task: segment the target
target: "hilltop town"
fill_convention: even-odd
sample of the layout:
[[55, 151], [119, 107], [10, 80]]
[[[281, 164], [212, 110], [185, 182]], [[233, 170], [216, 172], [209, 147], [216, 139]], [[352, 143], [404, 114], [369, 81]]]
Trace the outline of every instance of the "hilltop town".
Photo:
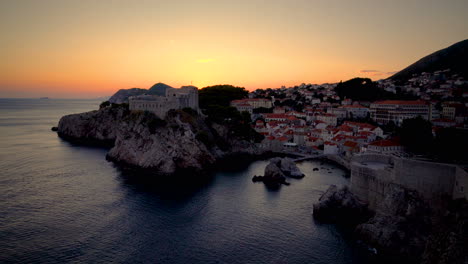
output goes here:
[[[341, 96], [337, 93], [337, 87], [345, 83], [327, 84], [302, 84], [294, 87], [274, 89], [259, 89], [249, 93], [248, 98], [232, 101], [231, 105], [241, 112], [245, 111], [251, 114], [254, 129], [266, 138], [258, 145], [264, 149], [275, 151], [289, 151], [305, 153], [315, 153], [339, 155], [345, 158], [362, 153], [377, 153], [407, 156], [414, 154], [405, 147], [396, 131], [406, 122], [419, 118], [430, 122], [434, 139], [440, 130], [449, 128], [465, 131], [468, 127], [468, 82], [456, 74], [451, 75], [449, 70], [417, 74], [406, 82], [399, 82], [388, 79], [375, 82], [375, 89], [385, 92], [392, 100], [382, 98], [374, 101], [354, 99]], [[361, 82], [372, 82], [371, 80], [356, 78]], [[393, 99], [402, 97], [409, 100]]]

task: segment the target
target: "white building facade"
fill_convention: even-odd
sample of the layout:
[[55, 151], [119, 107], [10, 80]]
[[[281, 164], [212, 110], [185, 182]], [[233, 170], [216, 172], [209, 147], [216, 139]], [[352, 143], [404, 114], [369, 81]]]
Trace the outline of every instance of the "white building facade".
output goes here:
[[174, 88], [166, 88], [165, 96], [151, 95], [145, 95], [133, 96], [129, 98], [129, 109], [133, 111], [147, 111], [151, 112], [155, 114], [160, 118], [164, 118], [169, 110], [174, 109], [180, 109], [188, 107], [193, 109], [199, 112], [198, 92], [198, 88], [191, 86], [184, 86], [178, 89]]

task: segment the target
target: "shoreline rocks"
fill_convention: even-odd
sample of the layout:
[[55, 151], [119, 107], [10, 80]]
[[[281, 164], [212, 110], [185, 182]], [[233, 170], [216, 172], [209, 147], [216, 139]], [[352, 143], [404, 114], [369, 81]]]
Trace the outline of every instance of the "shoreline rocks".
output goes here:
[[289, 158], [272, 158], [270, 162], [265, 168], [264, 176], [254, 176], [251, 181], [255, 182], [262, 181], [267, 187], [274, 188], [279, 188], [282, 184], [289, 185], [286, 181], [286, 177], [297, 178], [297, 179], [302, 178], [305, 176], [299, 169], [294, 162]]
[[[205, 122], [204, 117], [197, 114], [193, 114], [180, 110], [171, 110], [164, 120], [148, 112], [130, 111], [124, 107], [106, 107], [99, 110], [78, 114], [68, 115], [61, 118], [58, 127], [58, 135], [65, 140], [73, 142], [96, 145], [105, 143], [110, 149], [106, 156], [108, 160], [126, 167], [154, 171], [154, 174], [171, 175], [181, 171], [188, 171], [195, 175], [205, 172], [215, 165], [217, 161], [229, 156], [240, 153], [258, 155], [264, 153], [258, 149], [254, 143], [230, 137], [223, 137], [216, 131], [222, 129], [221, 125], [215, 128]], [[222, 147], [218, 146], [218, 142], [223, 142]]]
[[416, 191], [405, 188], [399, 185], [394, 184], [389, 186], [390, 190], [382, 202], [378, 204], [374, 211], [368, 210], [367, 205], [358, 199], [347, 187], [339, 188], [333, 185], [321, 196], [318, 202], [313, 205], [313, 217], [318, 221], [325, 223], [334, 223], [345, 227], [352, 232], [355, 239], [361, 241], [378, 252], [376, 257], [383, 263], [437, 263], [441, 264], [450, 263], [466, 263], [468, 256], [466, 249], [468, 245], [468, 202], [464, 200], [447, 201], [447, 210], [442, 212], [430, 210], [430, 206]]
[[313, 204], [313, 215], [316, 220], [327, 223], [335, 223], [347, 226], [353, 227], [369, 219], [373, 215], [368, 209], [368, 205], [360, 200], [353, 194], [350, 191], [346, 186], [340, 189], [335, 185], [331, 185], [323, 195], [319, 199], [318, 203]]

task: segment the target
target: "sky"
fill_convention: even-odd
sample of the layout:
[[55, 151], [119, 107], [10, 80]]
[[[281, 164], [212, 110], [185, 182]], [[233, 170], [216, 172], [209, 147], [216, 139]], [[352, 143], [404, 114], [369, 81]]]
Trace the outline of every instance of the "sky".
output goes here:
[[200, 88], [217, 84], [231, 84], [253, 90], [259, 88], [275, 88], [306, 83], [331, 83], [358, 77], [369, 77], [376, 80], [388, 77], [424, 56], [468, 38], [468, 0], [389, 0], [385, 1], [367, 0], [229, 0], [166, 1], [152, 0], [113, 1], [63, 0], [0, 0], [0, 97], [25, 97], [88, 98], [113, 95], [118, 89], [137, 87], [147, 88], [160, 81], [175, 87], [192, 84]]

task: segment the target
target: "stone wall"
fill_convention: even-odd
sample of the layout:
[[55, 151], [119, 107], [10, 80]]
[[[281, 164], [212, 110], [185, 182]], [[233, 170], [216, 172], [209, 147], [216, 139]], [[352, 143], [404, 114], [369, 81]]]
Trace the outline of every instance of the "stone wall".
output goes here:
[[351, 171], [351, 191], [364, 201], [368, 202], [371, 209], [375, 209], [376, 205], [383, 200], [385, 196], [395, 184], [418, 192], [429, 202], [437, 206], [444, 197], [455, 198], [468, 197], [468, 173], [458, 166], [453, 165], [399, 158], [394, 156], [374, 154], [364, 154], [355, 156], [352, 160], [350, 165]]
[[468, 201], [468, 172], [463, 169], [459, 167], [456, 168], [455, 177], [455, 183], [452, 195], [454, 199], [463, 198], [467, 199]]
[[397, 158], [398, 159], [394, 159], [395, 165], [395, 182], [411, 189], [415, 189], [427, 199], [436, 201], [442, 198], [443, 196], [448, 197], [452, 196], [455, 180], [456, 166], [448, 164], [444, 164], [431, 162], [419, 161], [414, 160]]
[[147, 111], [152, 112], [161, 118], [164, 118], [169, 110], [174, 109], [179, 109], [183, 108], [188, 107], [198, 110], [199, 109], [198, 96], [198, 88], [191, 86], [185, 86], [179, 89], [173, 88], [167, 88], [166, 91], [165, 96], [151, 95], [144, 95], [134, 96], [129, 98], [129, 109], [134, 110]]

